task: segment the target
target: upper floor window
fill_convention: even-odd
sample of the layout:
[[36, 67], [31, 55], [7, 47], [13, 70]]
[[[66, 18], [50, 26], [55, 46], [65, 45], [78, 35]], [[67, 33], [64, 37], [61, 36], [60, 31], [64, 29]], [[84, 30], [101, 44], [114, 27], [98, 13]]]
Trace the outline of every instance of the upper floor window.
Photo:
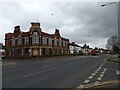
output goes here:
[[25, 44], [29, 45], [29, 36], [26, 36], [25, 39]]
[[12, 46], [15, 46], [15, 39], [16, 38], [12, 37]]
[[59, 46], [59, 41], [57, 41], [57, 46]]
[[62, 46], [62, 41], [59, 41], [59, 46]]
[[52, 40], [53, 39], [49, 38], [49, 45], [52, 45]]
[[38, 44], [39, 41], [38, 32], [34, 32], [33, 35], [33, 44]]
[[68, 46], [68, 42], [66, 42], [66, 46]]
[[57, 40], [54, 40], [54, 45], [57, 46]]
[[47, 38], [45, 37], [43, 37], [42, 41], [45, 46], [47, 43]]
[[18, 45], [21, 45], [22, 43], [22, 38], [19, 34], [18, 41]]
[[65, 46], [65, 41], [63, 41], [63, 46]]

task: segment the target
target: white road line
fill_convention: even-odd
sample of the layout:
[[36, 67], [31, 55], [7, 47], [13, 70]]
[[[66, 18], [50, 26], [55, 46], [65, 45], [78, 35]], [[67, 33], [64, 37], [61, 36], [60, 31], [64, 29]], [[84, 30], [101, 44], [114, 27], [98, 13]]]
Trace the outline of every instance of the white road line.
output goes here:
[[76, 88], [84, 88], [84, 85], [81, 85]]
[[100, 74], [100, 77], [103, 77], [104, 75], [105, 74]]
[[32, 76], [43, 72], [49, 71], [60, 67], [54, 67], [56, 68], [52, 68], [45, 70], [34, 73], [33, 73], [23, 76], [26, 77]]
[[97, 80], [100, 81], [102, 80], [102, 77], [98, 77]]
[[117, 70], [116, 73], [118, 75], [120, 75], [120, 71]]
[[101, 68], [106, 62], [107, 61], [104, 61], [99, 68]]
[[90, 82], [91, 81], [88, 79], [83, 82], [86, 84]]
[[100, 69], [95, 70], [98, 72]]
[[95, 74], [99, 72], [97, 71], [94, 72]]
[[105, 67], [103, 71], [106, 71], [108, 69], [106, 68]]
[[95, 76], [97, 74], [93, 73], [92, 76]]
[[105, 71], [104, 71], [100, 74], [105, 74]]
[[49, 67], [54, 65], [48, 65], [46, 66], [40, 67], [43, 68]]
[[94, 77], [92, 76], [87, 77], [90, 79], [91, 79]]
[[101, 82], [97, 81], [93, 84], [96, 85], [97, 85]]

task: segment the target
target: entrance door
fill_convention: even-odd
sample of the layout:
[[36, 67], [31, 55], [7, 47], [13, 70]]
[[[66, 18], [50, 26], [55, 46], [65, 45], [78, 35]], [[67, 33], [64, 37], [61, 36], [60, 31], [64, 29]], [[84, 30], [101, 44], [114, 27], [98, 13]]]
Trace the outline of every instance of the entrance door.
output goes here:
[[33, 50], [33, 56], [38, 56], [38, 50]]
[[42, 48], [42, 56], [45, 56], [46, 54], [46, 48]]

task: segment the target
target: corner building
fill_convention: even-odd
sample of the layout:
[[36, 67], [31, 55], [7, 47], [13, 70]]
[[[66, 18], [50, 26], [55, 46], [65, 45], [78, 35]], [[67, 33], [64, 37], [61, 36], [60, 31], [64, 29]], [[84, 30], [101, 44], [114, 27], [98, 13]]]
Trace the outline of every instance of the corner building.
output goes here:
[[40, 26], [40, 23], [36, 22], [32, 22], [31, 25], [31, 26], [28, 32], [22, 32], [20, 28], [20, 26], [15, 26], [14, 28], [14, 32], [12, 33], [6, 33], [5, 36], [5, 42], [6, 50], [5, 48], [6, 53], [6, 57], [9, 58], [30, 58], [34, 57], [49, 56], [54, 55], [67, 54], [69, 53], [69, 49], [68, 42], [69, 44], [69, 39], [68, 39], [61, 37], [61, 36], [58, 29], [55, 29], [55, 33], [54, 34], [50, 34], [43, 32]]

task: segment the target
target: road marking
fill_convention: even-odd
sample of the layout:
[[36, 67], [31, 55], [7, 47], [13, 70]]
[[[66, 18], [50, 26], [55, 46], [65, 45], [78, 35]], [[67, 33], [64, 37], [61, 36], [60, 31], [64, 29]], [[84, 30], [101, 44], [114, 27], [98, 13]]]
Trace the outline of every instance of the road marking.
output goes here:
[[52, 68], [42, 71], [41, 71], [34, 73], [29, 74], [24, 76], [25, 77], [27, 77], [35, 75], [43, 72], [50, 71], [54, 69], [58, 68], [60, 67], [54, 67], [56, 68]]
[[101, 68], [106, 62], [107, 61], [104, 61], [99, 68]]
[[98, 72], [100, 69], [95, 70]]
[[94, 77], [92, 76], [87, 77], [90, 79], [91, 79]]
[[117, 70], [116, 73], [118, 75], [120, 75], [120, 71]]
[[16, 65], [18, 63], [2, 63], [1, 66], [5, 66], [12, 65]]
[[71, 65], [76, 63], [78, 62], [71, 62], [66, 65]]
[[105, 74], [105, 71], [103, 71], [102, 74]]
[[40, 67], [43, 68], [49, 67], [54, 65], [48, 65], [46, 66]]
[[103, 71], [106, 71], [108, 69], [106, 68], [105, 67]]
[[99, 72], [97, 71], [94, 72], [95, 74]]
[[96, 85], [94, 86], [99, 85], [100, 82], [98, 81], [97, 81], [93, 84]]
[[95, 76], [97, 74], [93, 73], [92, 75]]
[[100, 81], [102, 80], [102, 77], [98, 77], [97, 80]]
[[91, 81], [88, 79], [83, 82], [85, 83], [89, 83]]
[[100, 74], [100, 77], [103, 77], [104, 75], [105, 74]]
[[84, 85], [81, 85], [76, 88], [84, 88]]

